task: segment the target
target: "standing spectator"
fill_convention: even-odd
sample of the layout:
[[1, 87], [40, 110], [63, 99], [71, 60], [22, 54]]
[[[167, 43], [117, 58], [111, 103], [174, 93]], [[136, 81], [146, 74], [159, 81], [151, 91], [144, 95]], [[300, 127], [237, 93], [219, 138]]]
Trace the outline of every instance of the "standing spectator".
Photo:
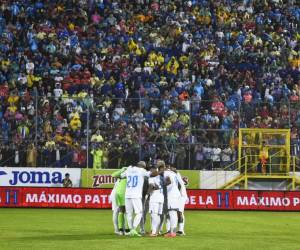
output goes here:
[[268, 150], [269, 151], [265, 141], [263, 141], [262, 144], [259, 154], [260, 163], [262, 175], [263, 174], [265, 175], [267, 172], [267, 166], [269, 158], [269, 154]]
[[224, 146], [221, 153], [221, 162], [222, 168], [223, 168], [229, 165], [232, 161], [232, 153], [233, 153], [231, 148], [229, 144], [228, 146]]
[[186, 155], [186, 151], [184, 145], [180, 145], [177, 147], [176, 154], [177, 152], [176, 157], [176, 168], [181, 169], [182, 169], [186, 168], [185, 163]]
[[203, 170], [211, 170], [212, 166], [212, 148], [208, 145], [203, 147], [204, 158], [205, 162], [204, 160], [204, 166]]
[[211, 153], [212, 155], [211, 156], [213, 167], [213, 169], [218, 169], [220, 168], [221, 152], [221, 148], [216, 145], [216, 146], [213, 147]]
[[36, 167], [37, 165], [37, 150], [34, 144], [32, 143], [30, 144], [29, 145], [29, 146], [27, 150], [27, 166], [30, 167]]
[[70, 174], [68, 172], [67, 174], [66, 172], [65, 177], [63, 180], [63, 187], [69, 188], [73, 186], [72, 182], [70, 178]]
[[204, 162], [204, 157], [203, 146], [201, 145], [196, 145], [194, 150], [195, 152], [195, 169], [200, 170], [202, 170]]
[[98, 129], [95, 134], [92, 135], [91, 140], [92, 143], [99, 143], [103, 142], [103, 136], [102, 138], [101, 133], [99, 129]]
[[101, 147], [98, 147], [94, 148], [91, 152], [91, 153], [93, 157], [93, 169], [102, 169], [103, 157], [103, 151], [99, 148]]

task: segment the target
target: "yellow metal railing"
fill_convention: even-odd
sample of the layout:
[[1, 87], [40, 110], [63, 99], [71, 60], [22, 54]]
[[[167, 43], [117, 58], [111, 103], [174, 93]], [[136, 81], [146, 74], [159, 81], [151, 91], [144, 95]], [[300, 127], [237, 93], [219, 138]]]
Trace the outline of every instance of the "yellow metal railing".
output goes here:
[[283, 163], [272, 163], [272, 159], [278, 158], [282, 158], [284, 156], [277, 156], [281, 152], [276, 152], [269, 157], [270, 167], [270, 171], [265, 175], [257, 171], [257, 167], [258, 161], [251, 161], [260, 155], [246, 155], [226, 166], [223, 170], [225, 171], [232, 170], [239, 171], [240, 175], [229, 181], [220, 188], [227, 189], [231, 188], [236, 185], [241, 184], [244, 186], [244, 189], [248, 189], [248, 178], [264, 178], [285, 179], [291, 182], [288, 189], [295, 190], [298, 185], [300, 188], [300, 175], [298, 178], [295, 172], [300, 171], [300, 158], [296, 156], [290, 157], [289, 161], [286, 159], [285, 165], [287, 165], [287, 162], [290, 162], [290, 166], [287, 166], [285, 171], [279, 172], [272, 171], [272, 168], [276, 167], [281, 165]]
[[[277, 155], [281, 152], [277, 152], [270, 156], [268, 161], [269, 171], [267, 174], [270, 175], [274, 174], [279, 175], [287, 175], [289, 174], [291, 167], [290, 169], [289, 163], [289, 161], [291, 166], [291, 164], [290, 160], [285, 156], [280, 155], [280, 156]], [[260, 173], [256, 170], [255, 169], [259, 163], [260, 162], [259, 155], [246, 155], [247, 169], [247, 173], [258, 173], [256, 174]], [[281, 162], [277, 163], [274, 163], [274, 159], [277, 159]], [[277, 172], [276, 167], [278, 167], [278, 169], [283, 169]]]
[[293, 156], [291, 161], [292, 163], [292, 170], [293, 168], [292, 175], [293, 179], [292, 180], [292, 190], [295, 190], [297, 186], [300, 186], [300, 177], [297, 177], [296, 172], [299, 171], [300, 171], [300, 165], [299, 167], [300, 159], [300, 158], [296, 156]]
[[[235, 161], [223, 168], [225, 169], [223, 169], [224, 171], [229, 170], [233, 170], [230, 168], [236, 164], [240, 165], [239, 164], [242, 159], [246, 158], [246, 156], [242, 157], [242, 158]], [[239, 166], [238, 166], [237, 165], [236, 169], [232, 169], [235, 170], [239, 170]]]
[[[228, 183], [228, 185], [224, 185], [225, 188], [229, 188], [232, 186], [232, 182], [236, 184], [236, 180], [244, 181], [244, 188], [248, 190], [248, 179], [249, 177], [258, 176], [264, 176], [263, 174], [258, 172], [256, 168], [259, 162], [259, 155], [245, 155], [236, 161], [225, 167], [224, 170], [232, 169], [232, 166], [238, 165], [238, 169], [240, 173], [240, 176], [233, 180]], [[285, 156], [278, 156], [281, 152], [279, 151], [269, 156], [269, 171], [270, 172], [266, 173], [269, 177], [280, 178], [285, 178], [285, 176], [290, 179], [290, 169], [291, 169], [287, 164], [288, 162], [292, 163], [293, 179], [293, 187], [292, 185], [293, 190], [295, 189], [296, 181], [295, 173], [297, 166], [296, 161], [296, 157], [290, 160], [286, 159], [285, 163], [273, 163], [272, 159], [273, 160], [277, 158], [281, 159]], [[279, 170], [282, 165], [286, 165], [286, 170], [282, 172], [271, 171], [275, 167], [279, 166]], [[300, 163], [300, 159], [298, 158], [298, 159]], [[255, 159], [254, 161], [252, 160]]]
[[[246, 160], [246, 156], [244, 156], [239, 159], [226, 166], [223, 170], [226, 171], [230, 170], [233, 171], [239, 171], [240, 173], [240, 175], [235, 178], [231, 180], [227, 183], [222, 186], [221, 189], [227, 189], [235, 185], [240, 182], [244, 179], [244, 173], [243, 175], [241, 169], [245, 168]], [[242, 163], [240, 162], [244, 160], [245, 160], [244, 163]], [[235, 168], [231, 168], [234, 166], [235, 166]]]
[[[275, 153], [269, 159], [269, 163], [272, 158], [279, 156], [277, 154], [283, 154], [286, 158], [286, 165], [290, 167], [290, 129], [269, 129], [247, 128], [240, 128], [239, 131], [238, 156], [240, 158], [245, 155], [251, 155], [251, 160], [255, 162], [251, 163], [257, 164], [260, 160], [257, 154], [255, 158], [253, 158], [262, 148], [266, 148], [270, 154]], [[276, 150], [276, 153], [272, 152], [272, 150]], [[272, 139], [276, 139], [275, 141]]]

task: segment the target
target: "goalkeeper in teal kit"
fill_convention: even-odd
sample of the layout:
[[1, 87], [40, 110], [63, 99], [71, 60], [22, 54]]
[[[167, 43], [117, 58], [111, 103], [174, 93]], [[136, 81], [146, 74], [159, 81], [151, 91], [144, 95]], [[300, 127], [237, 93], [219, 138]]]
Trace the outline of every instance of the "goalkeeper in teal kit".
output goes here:
[[120, 178], [120, 180], [116, 187], [115, 194], [116, 203], [119, 208], [118, 221], [119, 234], [121, 235], [129, 233], [130, 229], [129, 231], [127, 220], [125, 214], [125, 194], [127, 182], [127, 179], [125, 178], [121, 178], [121, 174], [126, 171], [127, 168], [125, 167], [121, 169], [113, 173], [112, 172], [112, 177], [119, 178]]

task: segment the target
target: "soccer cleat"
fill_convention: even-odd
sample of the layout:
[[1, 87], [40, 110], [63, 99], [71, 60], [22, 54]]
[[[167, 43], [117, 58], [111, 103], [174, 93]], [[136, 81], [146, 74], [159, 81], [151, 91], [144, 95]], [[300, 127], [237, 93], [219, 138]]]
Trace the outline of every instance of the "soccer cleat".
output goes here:
[[159, 235], [157, 234], [153, 233], [155, 234], [152, 233], [148, 236], [151, 237], [157, 237]]
[[184, 232], [180, 231], [179, 230], [176, 234], [179, 236], [184, 236], [186, 234]]
[[168, 233], [163, 236], [167, 238], [172, 238], [176, 237], [176, 233]]
[[124, 236], [123, 231], [117, 231], [119, 232], [114, 232], [118, 235], [123, 236], [123, 234]]
[[130, 236], [130, 230], [128, 229], [126, 229], [124, 233], [126, 237], [127, 236]]
[[134, 229], [133, 228], [130, 232], [130, 236], [136, 236], [141, 237], [141, 235]]

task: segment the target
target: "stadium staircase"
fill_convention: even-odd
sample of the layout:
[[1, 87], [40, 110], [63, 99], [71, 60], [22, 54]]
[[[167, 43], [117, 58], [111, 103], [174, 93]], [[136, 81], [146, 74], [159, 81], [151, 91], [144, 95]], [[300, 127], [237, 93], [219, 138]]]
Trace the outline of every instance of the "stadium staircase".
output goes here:
[[[234, 171], [239, 171], [240, 175], [237, 176], [218, 188], [223, 189], [248, 189], [248, 182], [263, 181], [285, 181], [287, 182], [286, 189], [289, 190], [300, 190], [300, 175], [296, 174], [300, 172], [300, 165], [299, 167], [300, 159], [295, 156], [290, 157], [290, 171], [282, 172], [273, 172], [271, 171], [273, 167], [277, 167], [275, 166], [279, 164], [271, 164], [269, 173], [263, 174], [259, 172], [257, 170], [258, 161], [256, 160], [252, 161], [251, 159], [257, 159], [257, 157], [249, 156], [251, 157], [247, 156], [240, 159], [224, 168], [225, 171], [233, 170]], [[269, 156], [275, 158], [276, 154]]]
[[228, 189], [238, 186], [240, 187], [244, 185], [245, 177], [244, 175], [240, 175], [230, 181], [224, 185], [219, 188], [223, 189]]
[[300, 178], [299, 177], [295, 177], [295, 186], [294, 190], [300, 190]]

